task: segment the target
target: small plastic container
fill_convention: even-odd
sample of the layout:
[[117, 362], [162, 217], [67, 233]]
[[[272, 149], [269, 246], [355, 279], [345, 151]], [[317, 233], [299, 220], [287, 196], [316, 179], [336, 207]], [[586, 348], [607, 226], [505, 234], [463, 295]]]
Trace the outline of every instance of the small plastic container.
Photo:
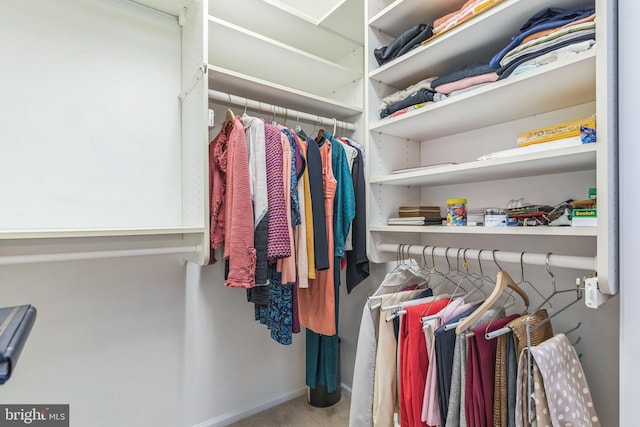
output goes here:
[[487, 227], [503, 227], [507, 226], [508, 218], [504, 209], [498, 208], [488, 208], [484, 210], [484, 225]]
[[467, 226], [467, 211], [466, 207], [467, 199], [463, 198], [459, 198], [455, 199], [447, 199], [447, 226]]

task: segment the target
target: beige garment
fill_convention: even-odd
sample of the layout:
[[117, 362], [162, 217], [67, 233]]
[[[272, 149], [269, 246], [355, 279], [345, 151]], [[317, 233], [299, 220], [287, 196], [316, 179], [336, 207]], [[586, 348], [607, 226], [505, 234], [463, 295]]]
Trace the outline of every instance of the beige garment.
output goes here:
[[531, 348], [531, 352], [543, 380], [543, 384], [547, 399], [552, 425], [558, 426], [601, 427], [600, 422], [595, 410], [591, 394], [579, 359], [575, 349], [564, 334], [558, 334], [539, 345]]
[[[531, 371], [532, 377], [531, 385], [527, 384], [527, 375], [528, 351], [526, 350], [521, 353], [518, 364], [516, 405], [516, 412], [515, 416], [516, 426], [521, 427], [550, 427], [556, 424], [552, 424], [546, 393], [545, 394], [544, 382], [535, 360], [532, 360], [532, 367]], [[528, 401], [529, 391], [530, 386], [531, 388], [531, 399]], [[582, 426], [579, 424], [574, 427]]]
[[[525, 427], [536, 426], [600, 427], [601, 425], [595, 409], [588, 385], [578, 357], [572, 345], [564, 334], [558, 334], [537, 346], [533, 346], [529, 350], [525, 349], [520, 356], [518, 368], [516, 412], [516, 425]], [[529, 391], [527, 383], [527, 352], [531, 351], [532, 375], [532, 390], [533, 400], [527, 401]], [[528, 408], [535, 414], [535, 421], [529, 423]]]
[[297, 190], [300, 197], [300, 208], [301, 224], [295, 227], [295, 247], [297, 262], [296, 264], [298, 277], [298, 286], [301, 288], [309, 288], [309, 263], [307, 245], [306, 210], [304, 199], [304, 183], [301, 178], [297, 183]]
[[[494, 391], [494, 409], [493, 413], [494, 427], [507, 427], [508, 408], [506, 360], [506, 336], [499, 336], [497, 343]], [[506, 326], [512, 330], [514, 341], [516, 354], [519, 358], [522, 351], [527, 345], [526, 323], [528, 315], [524, 315], [511, 321]], [[539, 327], [531, 332], [531, 345], [535, 346], [552, 337], [553, 333], [551, 322], [548, 321]], [[548, 312], [544, 309], [540, 309], [531, 316], [530, 324], [534, 326], [548, 318]]]
[[386, 108], [390, 105], [405, 99], [414, 92], [424, 88], [425, 89], [433, 90], [431, 83], [438, 77], [434, 76], [420, 81], [410, 86], [403, 90], [398, 91], [383, 98], [380, 102], [380, 108], [382, 109]]
[[494, 395], [493, 426], [496, 427], [507, 427], [508, 423], [508, 414], [507, 409], [508, 401], [507, 390], [508, 392], [507, 377], [507, 367], [506, 358], [507, 348], [506, 350], [507, 342], [506, 335], [502, 335], [497, 338], [495, 370]]
[[[393, 322], [385, 320], [393, 312], [389, 311], [381, 311], [379, 323], [374, 380], [373, 426], [394, 427], [394, 413], [398, 405], [397, 392], [397, 349], [398, 345], [394, 331]], [[407, 292], [400, 292], [388, 295], [383, 299], [381, 308], [397, 305], [404, 301], [409, 300], [424, 291], [424, 289], [419, 289]]]

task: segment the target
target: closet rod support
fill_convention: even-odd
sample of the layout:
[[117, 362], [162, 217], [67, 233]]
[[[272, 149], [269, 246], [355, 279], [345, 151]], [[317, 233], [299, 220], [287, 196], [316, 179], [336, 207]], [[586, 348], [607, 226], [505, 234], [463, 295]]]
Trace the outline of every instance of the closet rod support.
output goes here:
[[341, 129], [352, 131], [356, 131], [356, 126], [352, 123], [341, 121], [337, 121], [333, 118], [322, 117], [317, 115], [299, 111], [242, 97], [211, 89], [208, 92], [209, 100], [218, 101], [226, 105], [230, 103], [237, 106], [270, 113], [274, 111], [283, 111], [287, 117], [294, 117], [298, 120], [302, 120], [307, 122], [330, 126], [336, 125]]

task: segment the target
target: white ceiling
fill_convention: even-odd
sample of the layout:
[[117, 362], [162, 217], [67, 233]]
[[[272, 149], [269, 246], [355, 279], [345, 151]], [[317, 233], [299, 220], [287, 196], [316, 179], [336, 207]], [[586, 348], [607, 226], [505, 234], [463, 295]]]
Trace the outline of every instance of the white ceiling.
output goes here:
[[342, 4], [347, 0], [315, 0], [311, 1], [303, 0], [263, 0], [263, 1], [297, 16], [312, 22], [316, 25], [320, 24], [323, 20]]

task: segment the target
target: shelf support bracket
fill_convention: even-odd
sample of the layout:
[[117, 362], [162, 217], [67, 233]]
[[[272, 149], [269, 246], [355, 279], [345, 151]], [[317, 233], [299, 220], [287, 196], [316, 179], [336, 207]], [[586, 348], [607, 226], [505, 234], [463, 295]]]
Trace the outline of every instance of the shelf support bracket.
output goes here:
[[585, 290], [585, 305], [590, 308], [597, 308], [599, 307], [612, 297], [612, 295], [603, 294], [600, 290], [598, 286], [598, 278], [596, 277], [585, 278], [584, 284]]
[[193, 81], [189, 86], [188, 90], [183, 91], [179, 96], [179, 99], [182, 101], [188, 97], [196, 86], [208, 72], [208, 64], [205, 63], [198, 67], [195, 73], [191, 76], [190, 81]]

